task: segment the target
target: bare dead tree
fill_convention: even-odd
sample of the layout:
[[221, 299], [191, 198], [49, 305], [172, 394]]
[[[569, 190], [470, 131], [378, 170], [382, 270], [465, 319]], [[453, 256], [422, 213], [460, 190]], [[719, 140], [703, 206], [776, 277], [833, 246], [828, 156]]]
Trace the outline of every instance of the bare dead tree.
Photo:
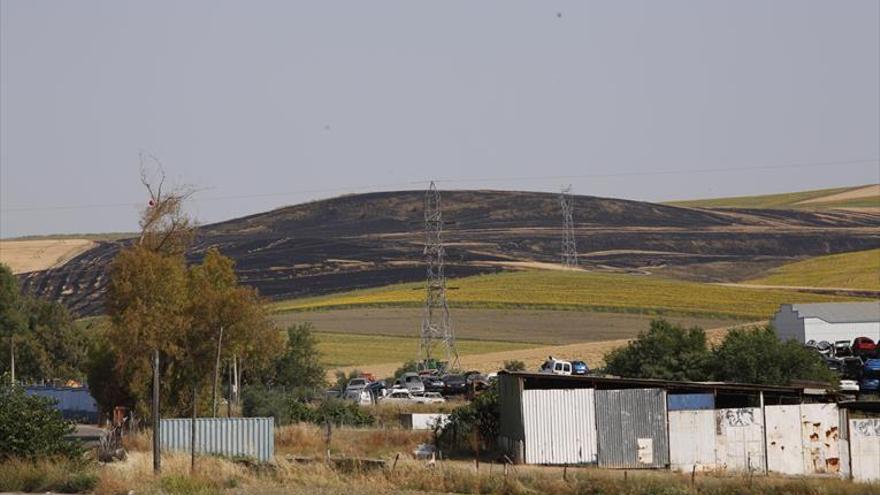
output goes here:
[[150, 196], [148, 203], [141, 213], [139, 244], [153, 251], [171, 254], [182, 254], [194, 237], [195, 225], [184, 209], [184, 202], [196, 191], [190, 186], [174, 186], [170, 191], [166, 190], [166, 175], [162, 164], [155, 156], [140, 152], [140, 171], [141, 181]]

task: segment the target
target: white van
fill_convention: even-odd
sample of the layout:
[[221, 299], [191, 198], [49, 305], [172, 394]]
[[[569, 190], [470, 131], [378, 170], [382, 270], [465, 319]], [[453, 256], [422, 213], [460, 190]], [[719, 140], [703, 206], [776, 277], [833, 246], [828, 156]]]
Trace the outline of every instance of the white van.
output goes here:
[[572, 365], [570, 361], [559, 360], [549, 356], [548, 360], [544, 362], [539, 370], [539, 373], [562, 375], [572, 375]]

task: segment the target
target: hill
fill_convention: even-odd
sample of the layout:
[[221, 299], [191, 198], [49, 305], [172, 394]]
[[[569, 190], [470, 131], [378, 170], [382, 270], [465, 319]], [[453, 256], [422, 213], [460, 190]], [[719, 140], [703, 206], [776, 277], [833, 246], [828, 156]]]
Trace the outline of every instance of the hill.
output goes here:
[[[526, 271], [467, 277], [451, 281], [448, 293], [449, 302], [454, 307], [495, 309], [502, 308], [523, 308], [592, 311], [656, 315], [693, 316], [750, 320], [768, 320], [782, 303], [851, 300], [845, 297], [813, 294], [782, 290], [776, 291], [732, 287], [638, 275], [597, 273], [577, 271]], [[375, 306], [394, 307], [422, 304], [424, 299], [424, 284], [414, 283], [276, 303], [272, 307], [275, 311], [363, 307]]]
[[[880, 213], [865, 211], [807, 211], [746, 209], [724, 210], [701, 209], [578, 195], [573, 198], [575, 228], [580, 256], [586, 268], [611, 272], [653, 274], [704, 281], [736, 281], [754, 277], [770, 268], [805, 257], [880, 247]], [[257, 287], [264, 296], [279, 300], [423, 280], [423, 191], [397, 191], [344, 196], [287, 207], [201, 227], [189, 257], [197, 261], [210, 246], [233, 258], [241, 281]], [[561, 233], [561, 219], [556, 194], [501, 191], [443, 191], [444, 238], [448, 257], [448, 275], [458, 277], [540, 266], [557, 267]], [[109, 263], [126, 241], [99, 241], [96, 246], [59, 267], [20, 276], [25, 290], [62, 301], [80, 315], [99, 314]]]
[[91, 240], [79, 238], [61, 238], [57, 239], [0, 240], [0, 263], [6, 264], [16, 274], [44, 270], [60, 266], [79, 255], [93, 248], [96, 244]]
[[745, 283], [753, 284], [810, 287], [824, 287], [875, 290], [880, 290], [880, 249], [870, 250], [817, 257], [784, 265], [770, 271], [767, 276], [753, 279]]
[[694, 200], [675, 201], [666, 203], [677, 206], [705, 208], [750, 208], [773, 209], [820, 209], [843, 208], [880, 208], [880, 185], [868, 185], [778, 194]]

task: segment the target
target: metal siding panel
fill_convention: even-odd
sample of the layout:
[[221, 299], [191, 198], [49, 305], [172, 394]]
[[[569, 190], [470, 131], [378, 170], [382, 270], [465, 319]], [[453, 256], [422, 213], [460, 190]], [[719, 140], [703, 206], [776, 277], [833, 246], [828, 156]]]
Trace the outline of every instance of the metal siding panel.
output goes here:
[[[598, 435], [598, 461], [600, 466], [619, 468], [654, 468], [669, 466], [669, 455], [667, 425], [666, 394], [663, 389], [626, 389], [624, 390], [596, 390], [596, 411]], [[650, 443], [650, 455], [640, 455], [639, 446], [640, 440], [643, 445]]]
[[685, 410], [668, 412], [670, 464], [673, 469], [684, 472], [711, 470], [715, 468], [715, 415], [714, 410]]
[[[238, 456], [252, 457], [265, 462], [271, 461], [274, 456], [274, 418], [196, 418], [196, 432], [195, 453], [200, 454], [213, 454], [233, 457]], [[191, 452], [191, 440], [190, 419], [161, 419], [159, 438], [163, 449]]]
[[840, 473], [840, 461], [841, 455], [839, 446], [840, 442], [839, 412], [836, 404], [804, 404], [800, 407], [802, 431], [804, 472], [807, 474]]
[[769, 471], [785, 474], [798, 475], [804, 474], [804, 455], [801, 426], [800, 422], [801, 410], [799, 405], [765, 406], [766, 434], [767, 465]]
[[870, 419], [851, 419], [849, 423], [850, 451], [851, 463], [850, 467], [853, 479], [862, 482], [880, 481], [880, 417]]
[[714, 410], [715, 406], [715, 398], [713, 394], [709, 393], [695, 393], [693, 394], [675, 394], [667, 395], [667, 399], [668, 411], [695, 410]]
[[590, 389], [565, 389], [563, 390], [525, 390], [522, 394], [523, 420], [524, 424], [525, 462], [532, 464], [579, 464], [594, 463], [596, 459], [596, 445], [594, 391]]
[[715, 410], [716, 428], [716, 462], [717, 468], [732, 471], [751, 471], [764, 472], [766, 465], [764, 459], [764, 438], [763, 419], [760, 408], [731, 408]]

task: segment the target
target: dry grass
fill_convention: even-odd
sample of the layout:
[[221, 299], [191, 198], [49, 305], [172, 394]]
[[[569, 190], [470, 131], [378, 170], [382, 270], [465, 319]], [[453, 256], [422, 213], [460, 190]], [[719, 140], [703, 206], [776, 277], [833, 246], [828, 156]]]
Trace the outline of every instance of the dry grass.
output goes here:
[[[397, 428], [335, 428], [331, 431], [330, 454], [348, 457], [385, 457], [400, 453], [407, 456], [419, 444], [431, 440], [431, 432], [405, 430]], [[323, 427], [310, 424], [296, 424], [278, 428], [276, 432], [276, 454], [320, 458], [326, 454], [325, 433]]]
[[320, 462], [307, 463], [289, 462], [280, 456], [273, 467], [254, 468], [217, 458], [200, 458], [195, 476], [188, 476], [188, 457], [165, 457], [161, 478], [153, 478], [149, 456], [137, 453], [124, 462], [102, 468], [101, 479], [94, 492], [99, 495], [126, 493], [126, 489], [141, 493], [213, 494], [218, 493], [314, 493], [350, 495], [404, 493], [567, 494], [676, 494], [689, 495], [706, 494], [721, 495], [748, 494], [861, 495], [880, 494], [880, 484], [857, 484], [837, 479], [797, 478], [709, 474], [699, 474], [692, 484], [689, 476], [661, 471], [613, 471], [588, 467], [567, 469], [529, 466], [518, 466], [506, 470], [500, 465], [483, 463], [477, 471], [473, 463], [460, 461], [439, 461], [434, 466], [402, 457], [393, 470], [390, 465], [383, 469], [370, 471], [355, 468], [333, 469]]
[[766, 276], [751, 280], [745, 283], [787, 286], [825, 287], [855, 289], [880, 290], [880, 249], [846, 253], [811, 258], [797, 262], [784, 265], [770, 271]]

